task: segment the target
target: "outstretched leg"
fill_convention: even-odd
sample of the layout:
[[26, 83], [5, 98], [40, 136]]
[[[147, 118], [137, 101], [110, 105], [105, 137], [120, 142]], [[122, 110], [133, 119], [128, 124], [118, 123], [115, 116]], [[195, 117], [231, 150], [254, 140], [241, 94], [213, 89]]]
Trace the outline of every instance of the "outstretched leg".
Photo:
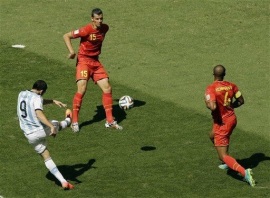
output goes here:
[[47, 168], [51, 173], [52, 174], [56, 177], [61, 184], [64, 190], [65, 189], [73, 189], [74, 187], [73, 185], [68, 182], [67, 181], [63, 176], [58, 169], [56, 165], [50, 156], [50, 154], [48, 150], [46, 149], [45, 148], [44, 152], [41, 153], [42, 158], [43, 157], [45, 165]]

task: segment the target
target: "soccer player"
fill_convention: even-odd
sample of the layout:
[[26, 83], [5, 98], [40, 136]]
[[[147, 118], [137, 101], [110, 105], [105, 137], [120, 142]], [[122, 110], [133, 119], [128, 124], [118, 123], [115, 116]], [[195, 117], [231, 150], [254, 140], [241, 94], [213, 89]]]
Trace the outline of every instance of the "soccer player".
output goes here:
[[206, 88], [205, 95], [205, 103], [207, 108], [211, 110], [212, 114], [213, 122], [213, 127], [210, 133], [210, 139], [214, 144], [218, 154], [219, 158], [225, 164], [218, 166], [222, 169], [229, 168], [240, 173], [249, 184], [250, 186], [255, 187], [255, 181], [252, 176], [252, 170], [243, 168], [233, 157], [229, 155], [228, 151], [229, 147], [230, 137], [233, 131], [236, 126], [237, 122], [236, 116], [234, 112], [234, 108], [237, 108], [244, 104], [244, 99], [241, 93], [238, 89], [237, 85], [227, 81], [224, 81], [224, 77], [226, 73], [225, 67], [221, 65], [218, 65], [213, 68], [214, 82]]
[[74, 189], [73, 185], [66, 181], [58, 169], [51, 157], [49, 152], [47, 148], [47, 144], [46, 137], [51, 136], [55, 137], [59, 130], [63, 129], [70, 125], [71, 121], [71, 110], [67, 109], [66, 112], [66, 116], [65, 120], [59, 122], [55, 120], [49, 121], [43, 112], [43, 105], [48, 104], [54, 103], [60, 107], [66, 107], [66, 105], [59, 101], [55, 100], [42, 99], [43, 94], [47, 91], [47, 86], [46, 82], [42, 80], [37, 80], [33, 85], [31, 90], [22, 91], [19, 93], [17, 107], [17, 114], [19, 121], [20, 127], [24, 133], [25, 137], [27, 138], [29, 143], [34, 147], [35, 151], [43, 157], [45, 165], [48, 169], [59, 181], [64, 189]]
[[101, 9], [96, 8], [91, 11], [91, 22], [85, 26], [73, 31], [66, 33], [63, 37], [66, 45], [69, 51], [68, 59], [74, 59], [76, 55], [72, 46], [71, 39], [80, 38], [80, 43], [78, 55], [77, 57], [76, 74], [77, 91], [74, 96], [73, 101], [72, 123], [71, 126], [74, 132], [79, 132], [79, 127], [78, 122], [79, 112], [82, 104], [82, 100], [86, 92], [88, 82], [90, 78], [101, 88], [102, 92], [102, 103], [105, 110], [106, 118], [105, 128], [113, 128], [123, 130], [122, 126], [118, 125], [113, 116], [112, 111], [113, 100], [112, 95], [112, 88], [110, 84], [108, 75], [103, 66], [99, 60], [99, 56], [101, 52], [102, 44], [106, 34], [109, 29], [108, 25], [103, 23], [103, 14]]

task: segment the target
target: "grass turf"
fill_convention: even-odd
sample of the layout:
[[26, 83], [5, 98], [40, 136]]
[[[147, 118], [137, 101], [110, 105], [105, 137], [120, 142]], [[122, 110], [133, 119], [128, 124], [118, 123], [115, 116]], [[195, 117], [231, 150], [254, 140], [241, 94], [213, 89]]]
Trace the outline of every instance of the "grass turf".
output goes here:
[[[88, 10], [78, 4], [85, 1], [28, 1], [23, 4], [10, 0], [1, 3], [1, 29], [1, 85], [1, 161], [0, 195], [4, 197], [182, 197], [266, 197], [269, 193], [270, 183], [268, 175], [269, 163], [269, 104], [269, 88], [265, 87], [269, 81], [269, 46], [265, 44], [268, 40], [268, 27], [267, 1], [250, 2], [216, 1], [125, 1], [124, 5], [119, 1], [92, 2], [105, 10], [105, 19], [112, 27], [105, 41], [101, 60], [109, 70], [115, 100], [123, 95], [128, 94], [135, 98], [137, 106], [132, 110], [125, 112], [120, 110], [115, 102], [115, 114], [125, 129], [120, 133], [104, 129], [104, 114], [101, 110], [100, 90], [91, 83], [80, 114], [82, 130], [80, 134], [72, 134], [70, 128], [55, 139], [49, 139], [49, 149], [55, 162], [63, 173], [75, 186], [75, 191], [62, 191], [45, 167], [43, 162], [34, 152], [19, 129], [16, 117], [16, 103], [18, 92], [23, 89], [30, 89], [35, 79], [43, 79], [49, 83], [49, 89], [45, 97], [58, 99], [71, 105], [72, 98], [76, 87], [74, 81], [74, 61], [66, 61], [66, 51], [61, 35], [71, 29], [85, 24], [88, 20]], [[236, 110], [240, 121], [232, 137], [231, 152], [244, 166], [253, 168], [257, 182], [257, 188], [251, 188], [234, 173], [219, 170], [217, 156], [207, 136], [211, 126], [211, 119], [209, 113], [205, 108], [202, 99], [205, 86], [212, 81], [211, 71], [213, 64], [224, 63], [228, 70], [228, 77], [239, 85], [246, 98], [245, 107]], [[45, 112], [49, 118], [61, 119], [65, 111], [53, 106], [47, 106]], [[27, 45], [24, 50], [9, 47], [19, 42]]]

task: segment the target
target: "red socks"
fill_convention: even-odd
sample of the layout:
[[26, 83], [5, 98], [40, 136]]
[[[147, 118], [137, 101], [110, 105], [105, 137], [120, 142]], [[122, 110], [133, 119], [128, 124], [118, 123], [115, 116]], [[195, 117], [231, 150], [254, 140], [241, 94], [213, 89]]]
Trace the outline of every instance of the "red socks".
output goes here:
[[245, 169], [238, 163], [237, 162], [234, 158], [228, 155], [225, 155], [223, 159], [223, 161], [227, 164], [229, 168], [240, 173], [244, 178], [245, 175]]
[[112, 113], [112, 106], [113, 104], [112, 93], [103, 93], [102, 97], [102, 101], [104, 109], [105, 109], [106, 117], [107, 122], [111, 123], [112, 121], [113, 123], [114, 119]]
[[83, 95], [77, 92], [74, 97], [73, 100], [73, 106], [72, 119], [72, 123], [78, 122], [78, 116], [82, 102]]
[[[112, 113], [112, 106], [113, 104], [112, 93], [103, 93], [102, 98], [103, 107], [104, 107], [106, 115], [106, 120], [110, 123], [114, 121], [114, 119]], [[72, 123], [78, 122], [79, 112], [81, 107], [83, 95], [77, 92], [74, 97], [73, 100], [73, 106], [72, 119]]]

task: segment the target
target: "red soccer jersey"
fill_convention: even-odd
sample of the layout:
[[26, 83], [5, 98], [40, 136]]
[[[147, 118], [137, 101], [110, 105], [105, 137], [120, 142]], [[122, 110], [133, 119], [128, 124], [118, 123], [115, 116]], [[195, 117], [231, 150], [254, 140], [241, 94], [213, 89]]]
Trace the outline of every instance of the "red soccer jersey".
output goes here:
[[78, 54], [92, 57], [98, 56], [101, 52], [102, 43], [105, 37], [105, 35], [109, 29], [109, 26], [103, 23], [99, 29], [94, 29], [91, 23], [87, 25], [77, 30], [72, 31], [73, 38], [77, 38], [79, 37], [81, 38], [79, 50]]
[[237, 98], [241, 95], [236, 85], [230, 82], [226, 81], [216, 81], [207, 87], [205, 94], [205, 100], [208, 101], [215, 101], [217, 106], [216, 110], [212, 112], [212, 116], [214, 120], [215, 123], [222, 123], [224, 119], [229, 117], [234, 114], [234, 110], [232, 106], [233, 98]]

